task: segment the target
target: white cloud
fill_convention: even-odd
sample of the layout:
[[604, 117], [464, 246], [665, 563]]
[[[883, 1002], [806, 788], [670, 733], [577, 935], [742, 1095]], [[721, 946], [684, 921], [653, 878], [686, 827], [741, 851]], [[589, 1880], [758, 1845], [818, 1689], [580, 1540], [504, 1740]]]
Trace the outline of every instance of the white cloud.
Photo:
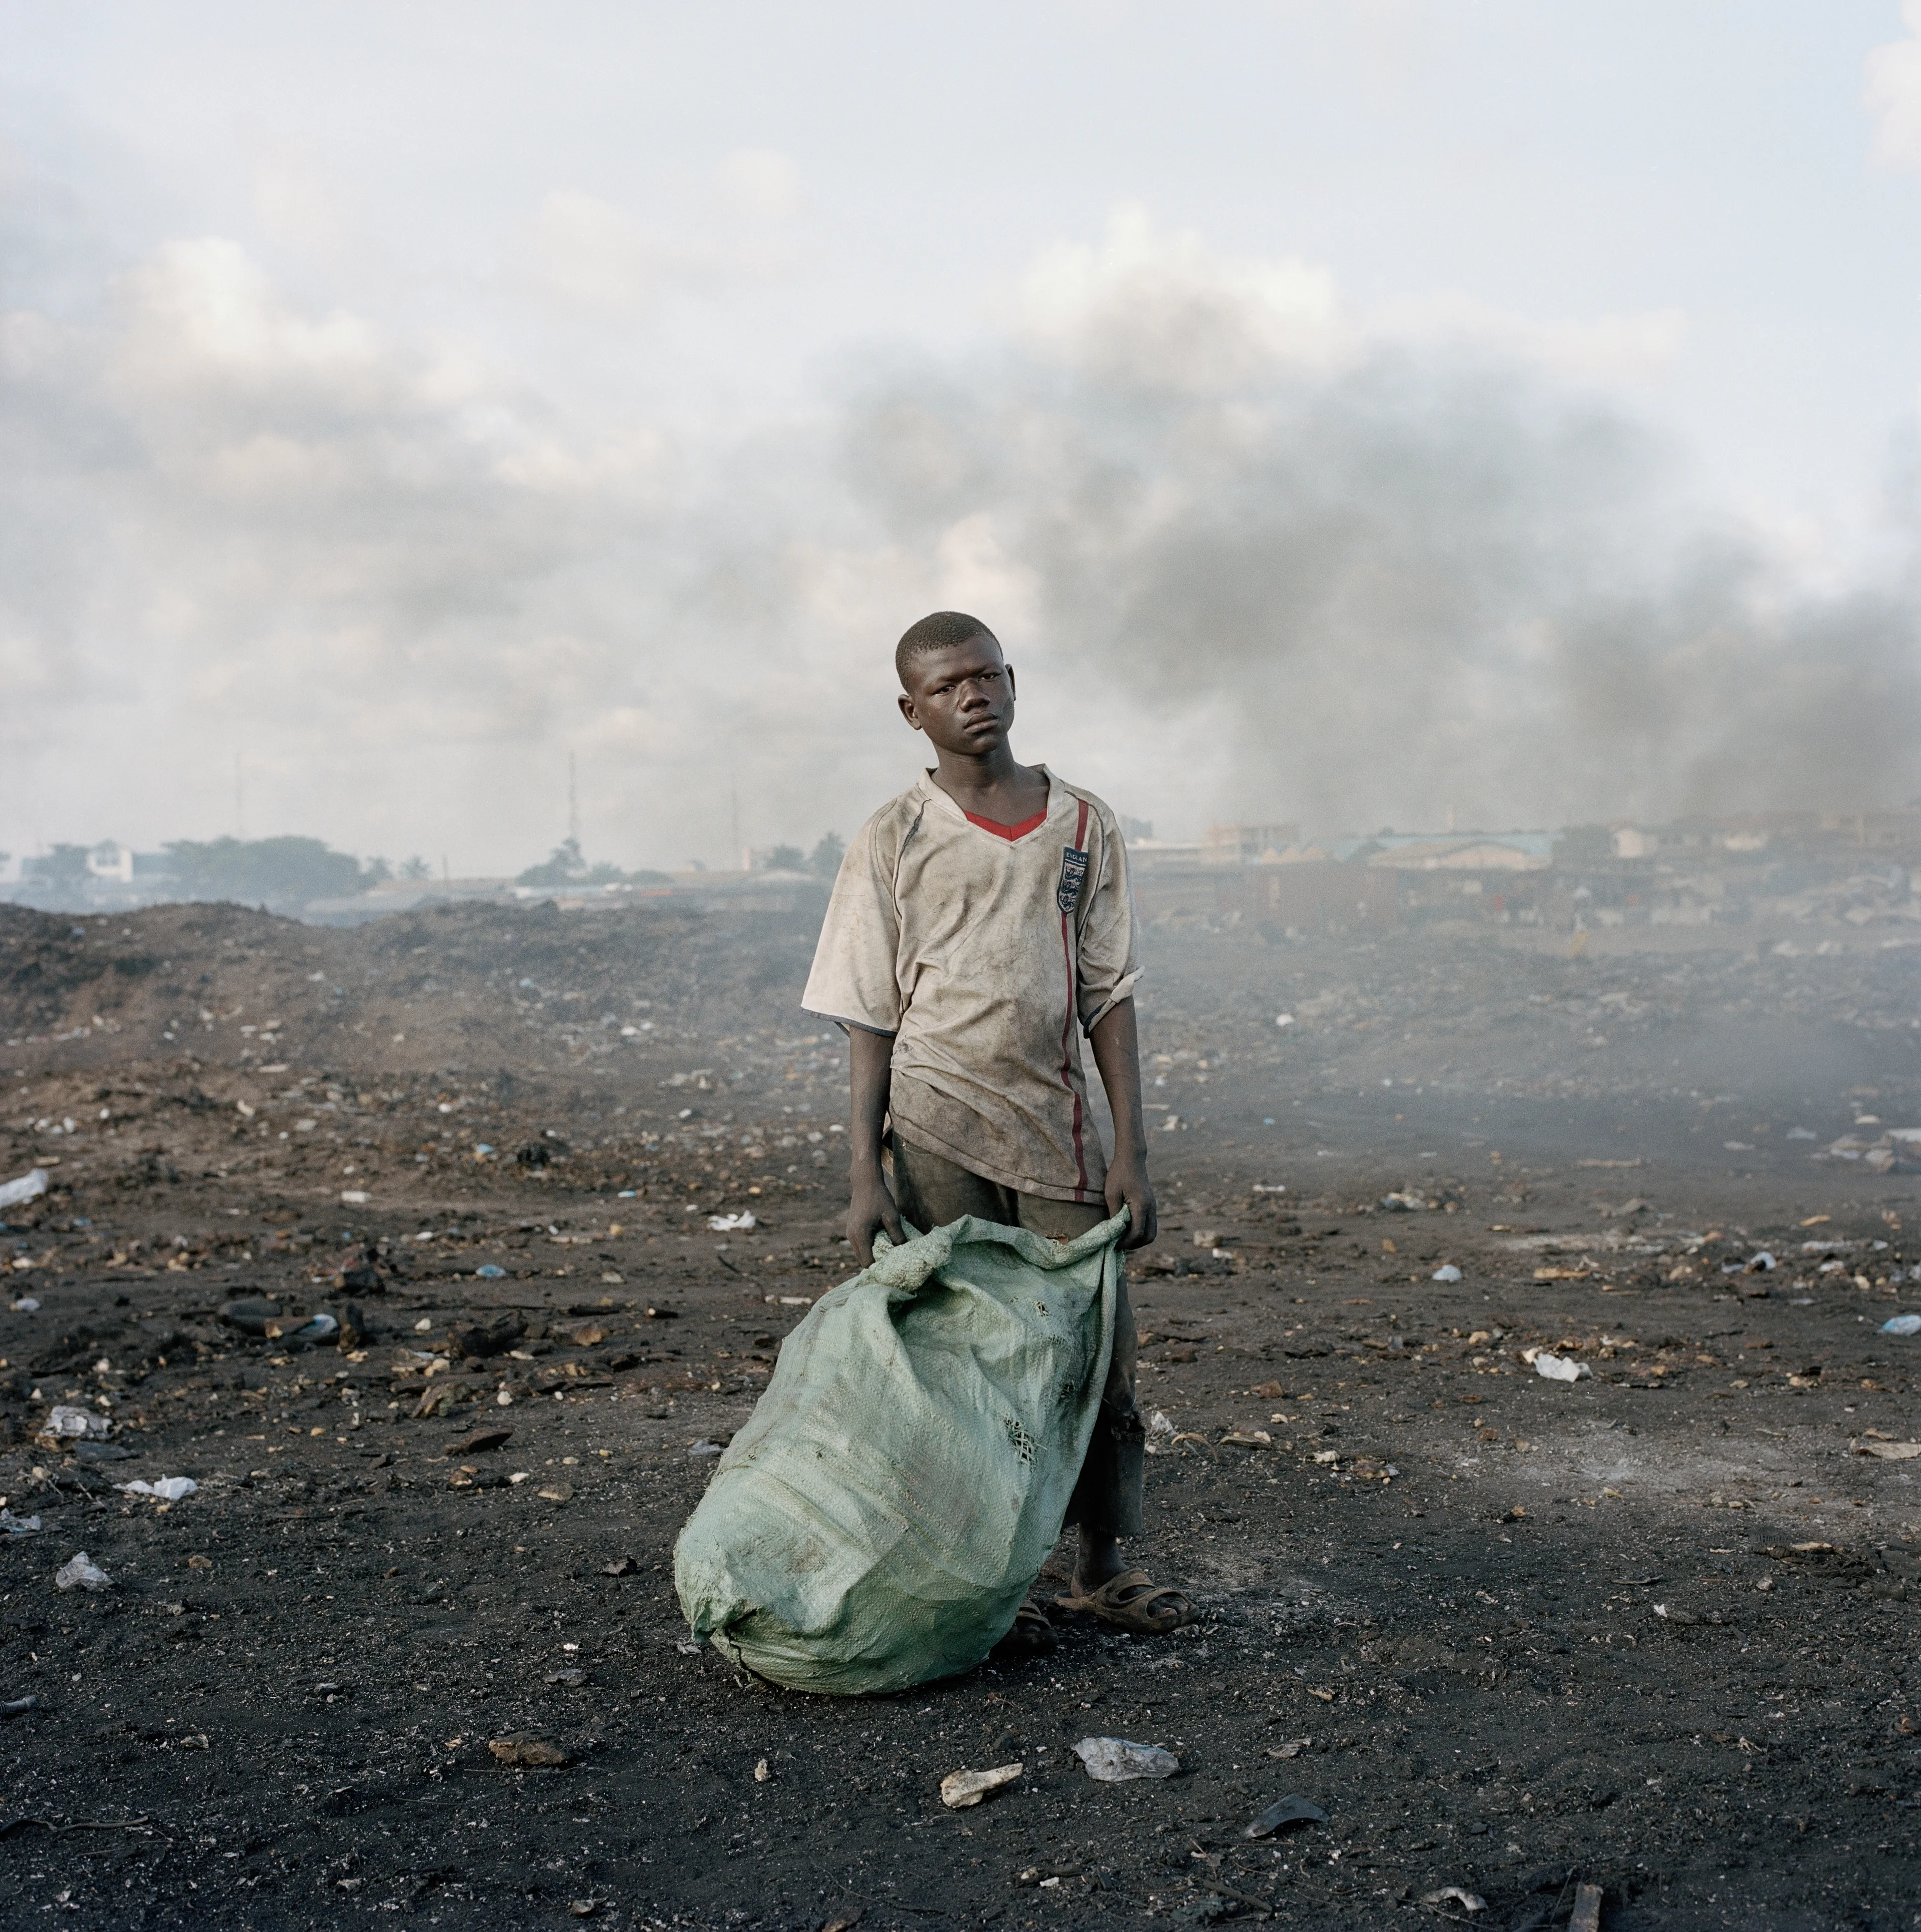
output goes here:
[[301, 314], [285, 300], [265, 272], [235, 241], [208, 237], [170, 242], [125, 278], [122, 287], [126, 325], [113, 352], [114, 379], [122, 394], [133, 402], [202, 407], [223, 400], [255, 408], [266, 402], [304, 407], [318, 404], [362, 414], [385, 408], [396, 400], [397, 365], [376, 327], [343, 309], [316, 318]]
[[1921, 0], [1907, 0], [1902, 11], [1908, 38], [1875, 49], [1867, 58], [1865, 93], [1868, 106], [1878, 121], [1875, 150], [1878, 160], [1890, 166], [1921, 168]]
[[731, 154], [721, 164], [719, 182], [724, 205], [739, 216], [752, 221], [790, 220], [803, 212], [805, 202], [799, 172], [792, 158], [776, 151], [743, 150]]
[[528, 268], [543, 292], [563, 307], [616, 316], [643, 313], [655, 304], [670, 268], [666, 249], [619, 209], [585, 192], [568, 190], [551, 192], [544, 199], [529, 236]]
[[336, 265], [346, 261], [360, 242], [358, 224], [349, 212], [337, 182], [311, 155], [283, 143], [271, 142], [254, 170], [253, 200], [255, 219], [262, 236], [272, 244], [301, 253], [322, 265]]
[[648, 315], [670, 295], [685, 291], [713, 292], [792, 274], [799, 260], [784, 231], [805, 205], [798, 170], [786, 156], [768, 151], [744, 151], [727, 158], [714, 178], [718, 214], [691, 238], [649, 228], [612, 203], [580, 189], [558, 189], [545, 196], [525, 238], [517, 266], [520, 279], [550, 302], [583, 317], [623, 320]]
[[1524, 320], [1455, 296], [1400, 306], [1371, 318], [1374, 330], [1392, 339], [1428, 342], [1452, 338], [1585, 382], [1635, 386], [1667, 374], [1678, 362], [1686, 345], [1689, 319], [1680, 309], [1664, 309], [1636, 315], [1605, 316], [1584, 320], [1541, 322]]
[[1145, 208], [1130, 204], [1115, 208], [1098, 246], [1060, 241], [1044, 249], [1017, 281], [1008, 319], [1019, 337], [1050, 357], [1091, 376], [1176, 393], [1203, 394], [1232, 388], [1280, 369], [1324, 372], [1341, 366], [1354, 356], [1359, 338], [1329, 270], [1291, 258], [1270, 260], [1219, 257], [1194, 231], [1161, 232]]

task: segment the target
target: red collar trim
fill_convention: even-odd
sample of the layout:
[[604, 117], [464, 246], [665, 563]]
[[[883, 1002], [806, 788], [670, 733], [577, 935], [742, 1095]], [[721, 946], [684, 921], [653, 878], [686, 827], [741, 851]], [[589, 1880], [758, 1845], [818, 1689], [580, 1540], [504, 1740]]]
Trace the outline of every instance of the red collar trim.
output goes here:
[[1039, 827], [1047, 817], [1048, 807], [1044, 806], [1041, 810], [1018, 824], [1009, 826], [963, 811], [963, 815], [972, 824], [1011, 843]]

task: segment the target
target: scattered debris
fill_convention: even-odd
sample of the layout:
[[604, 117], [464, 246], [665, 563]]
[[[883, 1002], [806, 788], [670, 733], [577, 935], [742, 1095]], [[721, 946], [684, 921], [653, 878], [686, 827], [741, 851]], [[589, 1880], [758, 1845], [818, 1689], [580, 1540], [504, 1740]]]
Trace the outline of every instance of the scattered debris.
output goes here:
[[1857, 1441], [1850, 1444], [1854, 1454], [1892, 1460], [1909, 1460], [1921, 1456], [1921, 1442], [1903, 1441]]
[[448, 1330], [448, 1344], [455, 1356], [469, 1359], [485, 1359], [505, 1352], [526, 1334], [526, 1322], [520, 1314], [511, 1312], [489, 1323], [472, 1322], [456, 1325]]
[[1181, 1768], [1180, 1759], [1163, 1747], [1137, 1743], [1113, 1737], [1088, 1737], [1071, 1747], [1090, 1777], [1101, 1782], [1116, 1782], [1146, 1778], [1162, 1779], [1176, 1774]]
[[113, 1587], [112, 1577], [92, 1562], [86, 1552], [80, 1551], [55, 1572], [54, 1580], [55, 1588], [64, 1593], [78, 1588], [94, 1593]]
[[151, 1483], [138, 1478], [117, 1486], [122, 1493], [145, 1496], [169, 1504], [196, 1493], [199, 1486], [193, 1478], [182, 1477], [163, 1478]]
[[36, 1438], [43, 1447], [58, 1447], [86, 1440], [102, 1441], [111, 1434], [112, 1425], [109, 1418], [96, 1412], [61, 1403], [52, 1406]]
[[706, 1224], [709, 1232], [751, 1232], [757, 1225], [756, 1219], [751, 1210], [742, 1210], [738, 1213], [716, 1214], [709, 1216]]
[[1601, 1910], [1603, 1897], [1602, 1888], [1591, 1883], [1581, 1883], [1577, 1888], [1575, 1906], [1569, 1922], [1568, 1932], [1599, 1932]]
[[1537, 1375], [1542, 1378], [1571, 1383], [1591, 1376], [1591, 1370], [1586, 1364], [1544, 1350], [1534, 1356], [1533, 1365]]
[[253, 1338], [278, 1342], [285, 1346], [306, 1346], [334, 1338], [338, 1332], [338, 1321], [331, 1314], [317, 1312], [313, 1315], [286, 1312], [276, 1302], [265, 1298], [244, 1298], [227, 1302], [218, 1310], [221, 1319], [240, 1332]]
[[36, 1694], [29, 1694], [22, 1697], [0, 1703], [0, 1720], [25, 1714], [39, 1708], [40, 1700]]
[[981, 1771], [962, 1769], [949, 1774], [940, 1782], [940, 1793], [943, 1804], [952, 1810], [978, 1805], [986, 1797], [1020, 1779], [1024, 1771], [1024, 1762], [1017, 1762]]
[[1881, 1332], [1899, 1336], [1908, 1336], [1921, 1334], [1921, 1314], [1909, 1313], [1896, 1316], [1881, 1324]]
[[444, 1452], [448, 1456], [482, 1453], [501, 1448], [512, 1438], [513, 1430], [505, 1427], [491, 1427], [478, 1429], [459, 1441], [449, 1444]]
[[502, 1765], [522, 1768], [564, 1767], [570, 1762], [567, 1753], [559, 1745], [532, 1732], [520, 1732], [490, 1741], [488, 1749], [494, 1758]]
[[690, 1444], [687, 1453], [691, 1457], [702, 1458], [719, 1456], [724, 1453], [724, 1445], [707, 1438], [701, 1438]]
[[9, 1509], [0, 1508], [0, 1532], [7, 1534], [22, 1535], [37, 1533], [41, 1528], [41, 1520], [39, 1515], [23, 1518], [15, 1516]]
[[1251, 1840], [1266, 1838], [1292, 1827], [1327, 1822], [1329, 1814], [1323, 1809], [1298, 1795], [1289, 1795], [1268, 1807], [1244, 1828], [1243, 1836]]
[[1456, 1903], [1469, 1915], [1477, 1914], [1486, 1909], [1486, 1902], [1483, 1898], [1461, 1886], [1450, 1885], [1422, 1895], [1421, 1902], [1425, 1905], [1437, 1906]]
[[1436, 1282], [1448, 1283], [1458, 1283], [1464, 1279], [1463, 1272], [1459, 1268], [1452, 1264], [1446, 1264], [1434, 1273], [1431, 1278]]
[[1307, 1736], [1291, 1739], [1281, 1746], [1267, 1748], [1266, 1756], [1279, 1760], [1291, 1760], [1311, 1746], [1313, 1740]]
[[46, 1192], [49, 1179], [45, 1169], [36, 1166], [22, 1177], [0, 1185], [0, 1210], [19, 1205]]

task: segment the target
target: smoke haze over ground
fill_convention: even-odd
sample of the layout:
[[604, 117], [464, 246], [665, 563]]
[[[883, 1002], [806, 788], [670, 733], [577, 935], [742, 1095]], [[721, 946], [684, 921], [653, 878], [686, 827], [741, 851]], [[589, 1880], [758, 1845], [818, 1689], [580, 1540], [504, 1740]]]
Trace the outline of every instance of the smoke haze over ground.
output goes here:
[[[1217, 817], [1297, 818], [1320, 831], [1523, 823], [1905, 802], [1921, 790], [1914, 511], [1900, 491], [1863, 482], [1860, 514], [1818, 532], [1724, 489], [1726, 452], [1696, 452], [1671, 404], [1695, 322], [1661, 306], [1548, 322], [1449, 295], [1362, 301], [1333, 265], [1286, 247], [1240, 248], [1118, 194], [1042, 232], [1009, 228], [925, 326], [808, 320], [825, 244], [805, 172], [785, 153], [741, 146], [688, 176], [676, 226], [562, 181], [495, 220], [490, 266], [409, 269], [337, 175], [285, 142], [256, 140], [250, 194], [168, 212], [128, 185], [133, 158], [79, 121], [57, 140], [16, 100], [19, 140], [0, 152], [0, 847], [299, 830], [361, 852], [448, 854], [454, 871], [509, 871], [539, 856], [564, 830], [566, 754], [577, 752], [589, 850], [625, 864], [733, 863], [733, 823], [750, 842], [846, 832], [913, 774], [918, 748], [892, 716], [888, 646], [925, 608], [969, 608], [998, 628], [1023, 676], [1023, 755], [1049, 760], [1176, 835]], [[771, 388], [695, 372], [686, 337], [794, 308], [817, 352]], [[1911, 397], [1889, 398], [1881, 446], [1890, 475], [1912, 455]], [[1873, 68], [1884, 130], [1904, 125], [1907, 66]]]

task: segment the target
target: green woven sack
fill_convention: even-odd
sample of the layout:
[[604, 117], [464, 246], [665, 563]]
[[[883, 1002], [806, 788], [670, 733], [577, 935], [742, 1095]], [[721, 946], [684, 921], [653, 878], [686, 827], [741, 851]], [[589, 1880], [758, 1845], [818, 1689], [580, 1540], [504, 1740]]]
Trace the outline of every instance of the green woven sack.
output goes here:
[[871, 1267], [825, 1295], [784, 1342], [769, 1386], [728, 1449], [676, 1545], [676, 1587], [694, 1634], [759, 1676], [792, 1689], [846, 1695], [895, 1690], [971, 1668], [999, 1640], [1058, 1538], [1095, 1424], [1111, 1350], [1125, 1212], [1068, 1244], [969, 1217], [877, 1253]]

